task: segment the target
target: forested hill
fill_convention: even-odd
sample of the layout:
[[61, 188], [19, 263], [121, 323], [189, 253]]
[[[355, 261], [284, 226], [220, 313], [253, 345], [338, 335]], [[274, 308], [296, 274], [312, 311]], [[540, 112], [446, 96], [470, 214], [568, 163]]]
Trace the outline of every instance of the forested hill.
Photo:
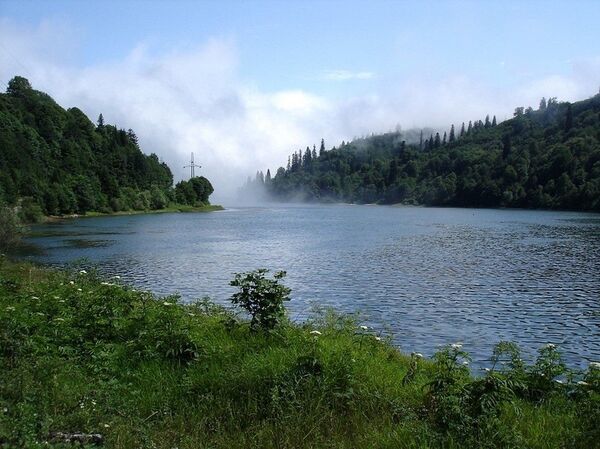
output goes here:
[[34, 216], [36, 211], [48, 215], [83, 213], [90, 211], [109, 212], [136, 209], [161, 209], [173, 202], [195, 205], [208, 202], [208, 197], [214, 189], [204, 177], [195, 178], [188, 182], [183, 181], [173, 188], [173, 176], [169, 167], [154, 154], [147, 156], [140, 149], [135, 133], [130, 129], [126, 131], [105, 123], [101, 114], [95, 126], [79, 108], [62, 109], [49, 95], [33, 89], [26, 78], [16, 77], [9, 82], [6, 94], [0, 94], [0, 204], [4, 203], [27, 210]]
[[555, 208], [583, 210], [600, 210], [600, 94], [586, 100], [570, 104], [557, 102], [555, 98], [541, 101], [538, 110], [520, 107], [515, 110], [514, 117], [497, 125], [495, 117], [450, 127], [447, 133], [425, 136], [416, 144], [407, 144], [401, 133], [390, 133], [356, 140], [326, 152], [323, 141], [319, 151], [314, 147], [295, 153], [290, 157], [287, 168], [280, 167], [275, 175], [258, 173], [252, 187], [265, 191], [276, 200], [338, 201], [364, 203], [401, 203], [452, 206], [483, 207]]

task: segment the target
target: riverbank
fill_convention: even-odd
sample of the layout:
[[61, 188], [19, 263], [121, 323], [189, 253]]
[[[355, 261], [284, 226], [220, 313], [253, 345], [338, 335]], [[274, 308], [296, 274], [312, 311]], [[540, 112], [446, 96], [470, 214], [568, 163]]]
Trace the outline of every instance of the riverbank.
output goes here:
[[0, 258], [0, 447], [61, 447], [66, 434], [100, 435], [95, 441], [107, 448], [155, 447], [160, 448], [353, 448], [357, 447], [406, 448], [510, 447], [521, 448], [590, 448], [599, 441], [600, 395], [600, 370], [593, 365], [584, 373], [568, 373], [560, 361], [559, 349], [550, 345], [541, 349], [537, 364], [523, 367], [513, 345], [499, 346], [496, 361], [482, 377], [472, 378], [467, 367], [468, 357], [457, 342], [444, 348], [430, 361], [417, 354], [405, 355], [351, 317], [326, 312], [303, 324], [284, 323], [271, 332], [251, 330], [246, 320], [228, 309], [205, 302], [181, 305], [176, 296], [158, 298], [122, 285], [118, 276], [104, 280], [84, 271], [58, 271]]
[[226, 209], [220, 205], [208, 205], [199, 207], [186, 205], [172, 205], [162, 209], [136, 210], [122, 211], [106, 213], [103, 212], [91, 211], [84, 214], [76, 214], [61, 216], [47, 216], [43, 218], [42, 222], [50, 222], [73, 218], [99, 217], [122, 216], [148, 214], [175, 213], [195, 213], [221, 211]]

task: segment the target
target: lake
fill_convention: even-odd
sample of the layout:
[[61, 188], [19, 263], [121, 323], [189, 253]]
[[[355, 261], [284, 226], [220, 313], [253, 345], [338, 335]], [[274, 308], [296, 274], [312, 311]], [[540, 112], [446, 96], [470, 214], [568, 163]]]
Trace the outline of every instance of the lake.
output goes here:
[[391, 337], [402, 350], [433, 354], [440, 345], [461, 341], [478, 366], [491, 355], [492, 345], [501, 340], [517, 341], [529, 358], [545, 343], [558, 344], [570, 366], [586, 367], [589, 361], [600, 360], [600, 215], [566, 212], [337, 205], [278, 205], [263, 207], [240, 207], [212, 213], [155, 214], [74, 219], [33, 227], [38, 236], [28, 240], [43, 250], [29, 259], [61, 265], [83, 258], [106, 276], [119, 275], [122, 282], [163, 295], [178, 292], [185, 301], [206, 296], [224, 305], [234, 290], [228, 284], [235, 273], [263, 267], [289, 272], [284, 284], [292, 288], [292, 300], [287, 305], [293, 320], [305, 320], [313, 306], [329, 306], [341, 312], [360, 312], [360, 321]]

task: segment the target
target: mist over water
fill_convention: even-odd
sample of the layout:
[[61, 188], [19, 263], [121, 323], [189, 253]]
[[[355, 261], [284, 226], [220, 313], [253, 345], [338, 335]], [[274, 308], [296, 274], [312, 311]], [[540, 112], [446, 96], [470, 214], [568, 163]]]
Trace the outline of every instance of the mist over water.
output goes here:
[[44, 249], [45, 253], [32, 259], [58, 265], [84, 257], [104, 275], [120, 275], [125, 283], [164, 295], [179, 292], [184, 302], [206, 296], [224, 305], [234, 290], [228, 284], [234, 273], [263, 267], [289, 272], [284, 282], [292, 288], [292, 300], [287, 306], [294, 321], [308, 318], [313, 306], [332, 307], [341, 312], [360, 312], [362, 321], [390, 338], [405, 351], [416, 351], [431, 355], [440, 345], [460, 341], [474, 357], [476, 366], [490, 356], [493, 345], [501, 340], [517, 341], [529, 358], [545, 343], [557, 343], [571, 366], [586, 367], [588, 361], [600, 359], [600, 215], [565, 212], [333, 205], [277, 205], [231, 208], [222, 212], [206, 214], [164, 214], [77, 219], [34, 228], [41, 235], [30, 240]]

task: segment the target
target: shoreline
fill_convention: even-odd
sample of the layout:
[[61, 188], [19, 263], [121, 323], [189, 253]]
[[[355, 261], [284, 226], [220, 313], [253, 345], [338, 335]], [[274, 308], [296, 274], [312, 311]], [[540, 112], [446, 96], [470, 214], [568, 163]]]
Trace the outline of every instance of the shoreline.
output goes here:
[[220, 205], [211, 205], [199, 207], [182, 205], [174, 205], [176, 206], [167, 207], [163, 209], [147, 210], [140, 210], [122, 211], [107, 213], [92, 211], [82, 214], [74, 214], [59, 216], [52, 215], [43, 217], [41, 223], [48, 223], [57, 222], [70, 219], [81, 218], [110, 217], [118, 216], [141, 215], [175, 213], [199, 213], [221, 211], [226, 209]]

